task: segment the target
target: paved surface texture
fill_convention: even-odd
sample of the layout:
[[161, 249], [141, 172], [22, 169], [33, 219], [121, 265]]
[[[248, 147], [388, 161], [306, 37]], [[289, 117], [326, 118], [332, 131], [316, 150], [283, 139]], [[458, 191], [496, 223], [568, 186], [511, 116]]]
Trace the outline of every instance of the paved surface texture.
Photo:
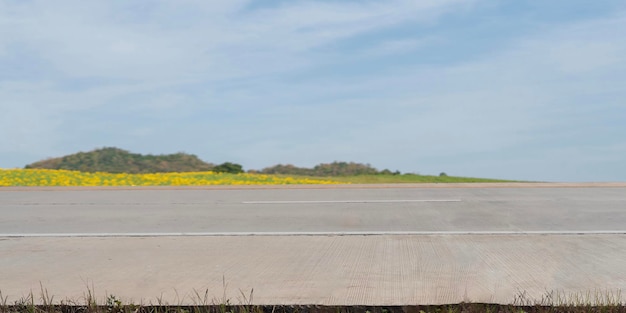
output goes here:
[[[0, 192], [0, 234], [63, 233], [81, 233], [262, 232], [431, 231], [592, 231], [602, 230], [619, 231], [626, 229], [626, 187], [600, 188], [579, 187], [575, 188], [391, 188], [369, 189], [318, 189], [162, 190], [125, 190], [37, 191]], [[424, 202], [402, 202], [398, 200], [420, 200]]]
[[[260, 304], [322, 304], [343, 305], [358, 304], [387, 305], [452, 303], [471, 301], [510, 303], [521, 291], [536, 299], [551, 291], [570, 294], [600, 291], [613, 292], [626, 289], [626, 187], [618, 185], [570, 185], [554, 187], [527, 184], [522, 187], [495, 185], [486, 188], [452, 186], [418, 187], [371, 186], [342, 188], [182, 189], [99, 190], [91, 189], [0, 189], [0, 292], [11, 299], [17, 299], [32, 290], [37, 295], [41, 284], [58, 300], [67, 298], [80, 299], [91, 287], [101, 299], [111, 293], [128, 300], [154, 302], [159, 298], [170, 303], [193, 303], [199, 301], [197, 294], [219, 302], [225, 295], [237, 304], [254, 289], [252, 302]], [[156, 237], [79, 237], [104, 233], [116, 235], [150, 233]], [[168, 233], [189, 233], [203, 236], [164, 236]], [[310, 235], [320, 232], [336, 235]], [[43, 237], [20, 237], [35, 234]], [[274, 236], [286, 232], [290, 236]]]

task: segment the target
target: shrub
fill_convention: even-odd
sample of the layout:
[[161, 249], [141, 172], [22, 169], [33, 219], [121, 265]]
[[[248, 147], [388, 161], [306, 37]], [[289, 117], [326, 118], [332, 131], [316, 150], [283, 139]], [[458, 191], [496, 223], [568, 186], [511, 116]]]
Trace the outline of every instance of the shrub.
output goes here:
[[242, 166], [242, 165], [234, 163], [229, 162], [225, 162], [212, 168], [213, 173], [214, 172], [223, 173], [228, 173], [237, 174], [242, 173], [244, 172]]

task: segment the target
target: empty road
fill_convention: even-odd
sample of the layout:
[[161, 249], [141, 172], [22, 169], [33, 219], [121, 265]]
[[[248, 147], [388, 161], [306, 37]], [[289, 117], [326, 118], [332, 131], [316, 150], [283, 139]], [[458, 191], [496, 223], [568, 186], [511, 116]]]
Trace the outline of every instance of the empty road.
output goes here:
[[451, 185], [307, 186], [248, 188], [73, 188], [0, 188], [0, 292], [11, 299], [18, 298], [42, 285], [58, 299], [79, 298], [92, 286], [102, 298], [109, 293], [138, 302], [162, 300], [172, 303], [191, 303], [199, 301], [196, 292], [208, 291], [210, 300], [220, 300], [225, 295], [236, 303], [253, 289], [253, 302], [260, 304], [390, 305], [452, 303], [463, 301], [510, 303], [521, 291], [536, 299], [551, 291], [569, 295], [598, 291], [614, 293], [626, 287], [626, 184], [511, 184]]

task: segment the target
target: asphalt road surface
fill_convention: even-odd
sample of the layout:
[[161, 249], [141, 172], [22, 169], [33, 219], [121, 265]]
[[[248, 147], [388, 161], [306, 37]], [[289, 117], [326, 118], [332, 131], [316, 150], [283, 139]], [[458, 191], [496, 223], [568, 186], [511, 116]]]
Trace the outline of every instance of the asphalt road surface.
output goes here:
[[0, 292], [11, 299], [16, 299], [43, 286], [57, 299], [79, 299], [89, 288], [102, 298], [109, 294], [137, 302], [195, 303], [207, 291], [208, 299], [220, 302], [225, 296], [233, 302], [246, 302], [253, 288], [252, 303], [265, 304], [393, 305], [451, 303], [470, 301], [510, 303], [521, 293], [532, 299], [553, 291], [567, 297], [592, 293], [613, 294], [626, 289], [626, 185], [486, 184], [480, 185], [431, 185], [263, 188], [48, 189], [0, 188]]

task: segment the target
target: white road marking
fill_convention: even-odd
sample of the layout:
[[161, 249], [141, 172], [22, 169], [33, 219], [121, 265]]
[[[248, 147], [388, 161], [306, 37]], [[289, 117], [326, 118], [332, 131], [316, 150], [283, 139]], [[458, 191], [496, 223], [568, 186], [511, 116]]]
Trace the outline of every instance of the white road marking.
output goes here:
[[313, 204], [336, 203], [398, 203], [421, 202], [462, 202], [458, 199], [422, 199], [420, 200], [316, 200], [294, 201], [243, 201], [242, 204]]
[[626, 235], [626, 230], [570, 230], [568, 231], [329, 231], [309, 232], [305, 231], [299, 232], [188, 232], [174, 232], [154, 233], [150, 232], [142, 233], [16, 233], [0, 234], [0, 238], [26, 238], [49, 237], [175, 237], [228, 236], [369, 236], [392, 235], [419, 235], [424, 236], [457, 235], [560, 235]]

